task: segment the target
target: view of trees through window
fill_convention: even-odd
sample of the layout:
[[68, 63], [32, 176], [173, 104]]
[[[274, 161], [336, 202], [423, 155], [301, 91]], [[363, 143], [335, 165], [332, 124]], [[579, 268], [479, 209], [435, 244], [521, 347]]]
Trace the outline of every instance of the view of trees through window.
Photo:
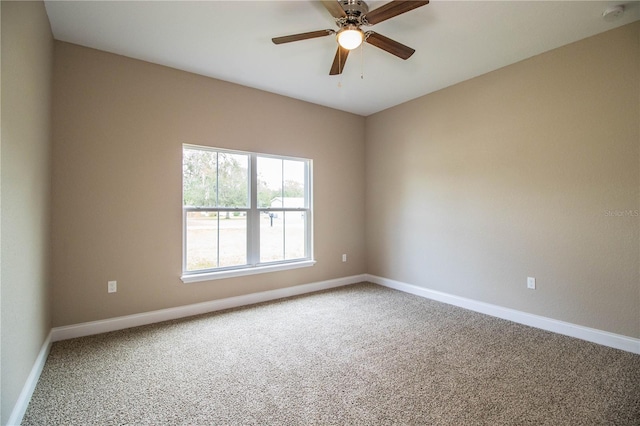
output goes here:
[[183, 193], [185, 206], [210, 207], [249, 207], [249, 195], [248, 174], [249, 156], [229, 153], [195, 149], [184, 149], [183, 164]]
[[[308, 254], [309, 199], [308, 160], [303, 160], [186, 146], [183, 150], [183, 206], [185, 210], [185, 272], [222, 268], [243, 267], [252, 264], [286, 261], [306, 258]], [[259, 221], [259, 241], [252, 241], [252, 224]], [[249, 171], [253, 155], [256, 171], [253, 182]], [[256, 185], [256, 200], [251, 200], [251, 185]]]

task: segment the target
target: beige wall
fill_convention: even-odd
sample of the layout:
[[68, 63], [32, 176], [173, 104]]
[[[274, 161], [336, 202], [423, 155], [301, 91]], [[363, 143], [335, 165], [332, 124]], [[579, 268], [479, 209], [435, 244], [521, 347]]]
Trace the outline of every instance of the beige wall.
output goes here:
[[1, 269], [1, 406], [0, 423], [6, 424], [39, 352], [51, 328], [50, 314], [49, 269], [50, 140], [51, 77], [53, 57], [53, 41], [43, 2], [11, 2], [1, 1], [2, 56], [1, 77], [1, 130], [2, 134], [0, 179], [1, 183]]
[[[366, 120], [366, 223], [369, 273], [444, 292], [633, 337], [640, 338], [640, 248], [638, 211], [640, 207], [640, 106], [640, 22], [574, 43], [370, 116]], [[526, 289], [526, 276], [537, 277], [537, 291]], [[607, 216], [608, 211], [619, 214], [632, 210], [632, 216]]]
[[[53, 160], [53, 317], [54, 327], [165, 308], [364, 273], [364, 118], [280, 96], [128, 58], [61, 42], [55, 42]], [[181, 191], [182, 143], [198, 144], [226, 148], [311, 158], [314, 162], [315, 267], [215, 281], [185, 284], [180, 281], [182, 240]], [[107, 294], [107, 280], [118, 280], [118, 293]], [[349, 255], [347, 264], [341, 261], [342, 252]]]

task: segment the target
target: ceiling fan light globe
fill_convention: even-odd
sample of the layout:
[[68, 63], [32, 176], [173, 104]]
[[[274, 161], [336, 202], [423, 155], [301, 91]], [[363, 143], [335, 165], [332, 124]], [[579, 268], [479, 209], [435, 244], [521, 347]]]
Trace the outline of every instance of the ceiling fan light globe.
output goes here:
[[350, 50], [357, 48], [361, 45], [364, 37], [362, 31], [359, 29], [344, 29], [338, 33], [337, 38], [339, 44], [344, 48]]

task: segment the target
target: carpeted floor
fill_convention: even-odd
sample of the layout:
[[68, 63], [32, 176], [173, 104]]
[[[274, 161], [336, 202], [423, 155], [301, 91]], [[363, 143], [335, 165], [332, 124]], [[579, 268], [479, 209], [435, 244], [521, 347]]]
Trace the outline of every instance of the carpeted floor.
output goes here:
[[640, 356], [531, 328], [371, 284], [359, 284], [293, 298], [143, 327], [54, 343], [22, 424], [27, 425], [151, 425], [343, 424], [514, 425], [640, 425]]

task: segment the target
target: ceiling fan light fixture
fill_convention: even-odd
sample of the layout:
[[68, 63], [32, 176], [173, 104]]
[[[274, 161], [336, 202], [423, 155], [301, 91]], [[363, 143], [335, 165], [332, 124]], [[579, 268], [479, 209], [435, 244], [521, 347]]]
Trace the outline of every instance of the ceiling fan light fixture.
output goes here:
[[338, 32], [337, 36], [337, 40], [340, 46], [346, 49], [350, 50], [354, 49], [358, 47], [362, 44], [364, 37], [362, 30], [355, 26], [351, 25], [344, 28]]

